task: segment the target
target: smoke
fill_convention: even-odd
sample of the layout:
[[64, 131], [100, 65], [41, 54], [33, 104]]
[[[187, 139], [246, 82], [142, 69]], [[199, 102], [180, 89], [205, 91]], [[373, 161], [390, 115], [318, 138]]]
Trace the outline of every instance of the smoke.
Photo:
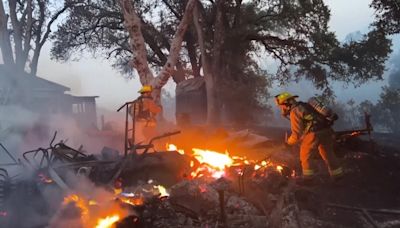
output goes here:
[[121, 125], [116, 123], [121, 123], [124, 121], [114, 121], [108, 124], [109, 128], [112, 128], [112, 133], [106, 134], [102, 134], [95, 130], [83, 130], [72, 117], [66, 115], [60, 114], [45, 115], [32, 112], [20, 106], [11, 105], [9, 106], [2, 106], [0, 113], [0, 142], [4, 144], [15, 156], [20, 157], [22, 152], [39, 148], [40, 147], [45, 148], [49, 147], [50, 142], [55, 132], [57, 132], [57, 136], [54, 143], [57, 143], [62, 140], [66, 144], [71, 147], [77, 149], [82, 146], [84, 150], [90, 154], [94, 154], [99, 153], [104, 146], [106, 146], [117, 149], [121, 149], [123, 145], [123, 129]]
[[389, 76], [389, 85], [391, 88], [400, 89], [400, 64], [399, 66], [400, 60], [400, 49], [399, 49], [396, 54], [392, 57], [391, 61], [392, 65]]
[[54, 215], [50, 220], [49, 227], [59, 227], [63, 228], [78, 227], [95, 227], [99, 218], [103, 218], [110, 215], [118, 214], [121, 218], [133, 214], [133, 212], [129, 212], [118, 204], [115, 200], [115, 196], [113, 192], [107, 191], [105, 189], [95, 186], [95, 184], [83, 176], [78, 176], [71, 174], [67, 177], [67, 182], [70, 183], [71, 189], [65, 192], [63, 200], [56, 211]]

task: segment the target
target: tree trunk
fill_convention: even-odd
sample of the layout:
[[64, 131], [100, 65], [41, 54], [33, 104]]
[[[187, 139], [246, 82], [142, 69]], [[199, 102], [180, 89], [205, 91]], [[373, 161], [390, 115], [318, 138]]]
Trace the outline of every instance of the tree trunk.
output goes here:
[[178, 61], [179, 57], [179, 52], [180, 52], [183, 40], [188, 27], [192, 20], [193, 11], [195, 4], [196, 0], [189, 0], [186, 7], [183, 17], [178, 26], [171, 44], [171, 47], [167, 61], [163, 68], [159, 74], [154, 80], [153, 85], [156, 89], [161, 89], [167, 82], [169, 78], [174, 71], [174, 69]]
[[133, 66], [137, 71], [142, 85], [150, 85], [154, 79], [153, 73], [151, 71], [148, 64], [147, 57], [147, 53], [143, 36], [141, 29], [141, 21], [136, 13], [131, 0], [119, 0], [119, 4], [122, 10], [124, 17], [124, 24], [129, 34], [130, 40], [130, 48], [135, 55], [132, 61]]
[[207, 51], [205, 46], [205, 42], [203, 30], [203, 18], [200, 17], [199, 8], [198, 10], [199, 5], [196, 5], [194, 12], [194, 22], [197, 34], [199, 46], [200, 47], [201, 55], [202, 66], [206, 85], [207, 103], [207, 124], [212, 125], [217, 124], [219, 119], [219, 109], [216, 95], [215, 91], [216, 87], [213, 73], [211, 69], [210, 58]]
[[30, 65], [30, 73], [32, 76], [36, 76], [37, 74], [38, 65], [39, 59], [41, 48], [41, 46], [39, 50], [35, 49], [34, 52]]
[[166, 84], [169, 78], [175, 71], [175, 67], [178, 61], [183, 39], [187, 29], [191, 21], [195, 0], [189, 0], [186, 7], [184, 15], [178, 27], [173, 40], [171, 46], [168, 58], [164, 66], [158, 76], [154, 77], [148, 65], [146, 48], [145, 43], [141, 29], [141, 21], [134, 9], [133, 3], [129, 0], [118, 0], [123, 13], [125, 21], [124, 23], [127, 30], [129, 32], [131, 49], [135, 55], [133, 61], [133, 67], [137, 70], [142, 85], [152, 85], [154, 89], [153, 96], [156, 102], [160, 103], [161, 88]]
[[15, 1], [9, 1], [10, 18], [13, 29], [13, 33], [12, 34], [13, 36], [15, 56], [15, 61], [16, 69], [19, 71], [24, 71], [26, 62], [23, 61], [23, 57], [22, 32], [22, 25], [17, 16], [17, 2]]
[[8, 21], [8, 17], [5, 12], [3, 1], [0, 1], [0, 47], [3, 60], [5, 65], [9, 67], [14, 67], [15, 65], [12, 49], [10, 37], [10, 33], [9, 33], [7, 25]]
[[[51, 32], [51, 28], [53, 24], [59, 17], [62, 14], [69, 8], [73, 6], [75, 4], [65, 4], [63, 8], [62, 8], [53, 15], [50, 19], [46, 26], [46, 29], [42, 38], [42, 31], [41, 29], [37, 30], [36, 34], [31, 34], [36, 36], [35, 37], [35, 46], [33, 50], [34, 53], [30, 64], [30, 73], [31, 75], [36, 76], [37, 72], [40, 53], [44, 45], [47, 41], [49, 37]], [[38, 22], [39, 24], [38, 28], [40, 28], [44, 27], [46, 19], [45, 16], [45, 2], [39, 2], [38, 0], [39, 7], [39, 11], [40, 13]]]
[[34, 21], [33, 20], [33, 9], [32, 0], [27, 0], [27, 9], [26, 7], [27, 12], [27, 16], [24, 34], [23, 45], [23, 47], [21, 55], [21, 65], [23, 65], [23, 70], [25, 70], [25, 67], [28, 60], [29, 53], [31, 49], [32, 30]]
[[219, 0], [216, 2], [217, 6], [216, 19], [215, 24], [213, 40], [213, 47], [212, 54], [213, 52], [211, 69], [213, 76], [213, 83], [216, 85], [219, 85], [218, 90], [217, 90], [216, 86], [213, 87], [213, 94], [215, 97], [215, 107], [217, 114], [216, 119], [214, 119], [215, 123], [212, 124], [217, 124], [220, 122], [221, 112], [221, 102], [219, 92], [221, 88], [222, 83], [222, 76], [226, 73], [223, 67], [224, 67], [222, 59], [226, 58], [223, 54], [223, 49], [225, 38], [224, 14], [223, 10], [226, 0]]
[[188, 54], [192, 68], [193, 76], [196, 77], [200, 77], [200, 68], [198, 64], [198, 62], [196, 50], [194, 36], [193, 38], [192, 34], [188, 34], [187, 39], [186, 37], [186, 42], [188, 53]]

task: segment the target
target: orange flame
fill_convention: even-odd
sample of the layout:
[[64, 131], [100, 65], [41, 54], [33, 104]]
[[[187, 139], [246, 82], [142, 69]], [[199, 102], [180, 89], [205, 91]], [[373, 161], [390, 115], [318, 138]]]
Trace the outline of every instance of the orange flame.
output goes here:
[[[192, 178], [199, 178], [208, 175], [212, 177], [217, 179], [225, 176], [225, 170], [227, 167], [240, 166], [246, 165], [252, 167], [254, 171], [258, 171], [263, 168], [270, 167], [276, 167], [276, 170], [280, 172], [282, 171], [283, 167], [275, 164], [270, 161], [265, 160], [256, 162], [258, 161], [249, 160], [245, 157], [235, 156], [230, 156], [228, 152], [224, 153], [208, 150], [193, 148], [192, 150], [193, 152], [192, 157], [200, 163], [200, 167], [195, 167], [194, 161], [190, 161], [190, 168], [192, 168], [191, 175]], [[173, 144], [167, 144], [167, 151], [177, 151], [181, 154], [185, 154], [184, 150], [179, 150], [177, 146]]]
[[205, 163], [216, 169], [221, 170], [219, 171], [224, 170], [225, 167], [230, 167], [233, 163], [233, 159], [230, 157], [228, 153], [224, 154], [217, 152], [208, 150], [204, 150], [195, 148], [193, 148], [194, 156], [200, 163]]
[[[82, 227], [89, 228], [94, 228], [92, 227], [101, 228], [111, 228], [115, 222], [119, 221], [121, 217], [128, 214], [116, 204], [109, 204], [112, 199], [108, 199], [103, 202], [98, 202], [94, 200], [90, 200], [86, 199], [82, 196], [75, 194], [70, 194], [64, 198], [62, 205], [67, 205], [71, 203], [74, 203], [76, 207], [81, 210], [81, 219]], [[101, 207], [97, 206], [101, 205]]]
[[169, 194], [167, 190], [164, 186], [160, 185], [154, 186], [155, 190], [156, 188], [160, 194], [160, 198], [161, 197], [169, 196]]
[[39, 180], [43, 183], [49, 184], [53, 183], [53, 180], [49, 178], [44, 174], [43, 173], [39, 173], [38, 176]]
[[124, 197], [122, 197], [118, 199], [122, 200], [121, 201], [127, 204], [129, 204], [133, 206], [139, 206], [144, 204], [144, 199], [141, 197], [128, 197], [130, 198]]
[[114, 215], [110, 216], [105, 217], [107, 218], [102, 218], [98, 220], [96, 227], [97, 228], [111, 228], [113, 224], [120, 220], [120, 216], [118, 215]]
[[176, 145], [172, 144], [167, 144], [167, 151], [176, 151], [180, 154], [183, 155], [185, 154], [184, 150], [178, 149]]
[[81, 218], [83, 218], [87, 215], [89, 214], [89, 210], [85, 200], [77, 195], [75, 194], [73, 194], [66, 197], [65, 196], [62, 204], [65, 205], [70, 204], [68, 203], [74, 202], [76, 205], [81, 211]]

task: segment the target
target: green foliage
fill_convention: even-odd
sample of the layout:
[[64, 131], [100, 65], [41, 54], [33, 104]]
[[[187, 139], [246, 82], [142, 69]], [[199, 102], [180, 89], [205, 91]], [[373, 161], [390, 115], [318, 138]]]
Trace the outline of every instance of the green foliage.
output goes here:
[[388, 131], [395, 133], [400, 133], [400, 89], [396, 89], [388, 87], [383, 87], [380, 96], [380, 98], [376, 104], [374, 104], [370, 101], [366, 100], [357, 105], [353, 102], [333, 107], [335, 111], [338, 111], [339, 116], [344, 120], [338, 125], [339, 129], [343, 129], [347, 124], [347, 129], [351, 126], [356, 128], [363, 126], [364, 122], [364, 113], [367, 113], [371, 115], [371, 121], [376, 130], [381, 131], [382, 129]]
[[400, 89], [400, 67], [399, 62], [400, 64], [400, 51], [398, 51], [392, 58], [391, 60], [392, 64], [391, 69], [389, 75], [389, 86], [394, 89]]
[[380, 99], [376, 105], [372, 109], [372, 113], [377, 123], [378, 123], [395, 133], [400, 133], [400, 89], [392, 89], [388, 87], [383, 87], [383, 91], [380, 95]]
[[[339, 42], [334, 33], [328, 30], [328, 23], [330, 19], [330, 12], [323, 0], [266, 0], [260, 1], [224, 0], [210, 1], [202, 0], [201, 14], [204, 19], [204, 31], [207, 52], [219, 70], [216, 81], [219, 103], [225, 107], [225, 111], [231, 114], [230, 119], [253, 119], [252, 115], [260, 110], [266, 110], [265, 101], [272, 81], [286, 83], [304, 78], [310, 81], [326, 95], [332, 96], [333, 92], [329, 82], [338, 81], [359, 85], [368, 81], [381, 79], [391, 43], [387, 38], [384, 29], [378, 27], [365, 35], [361, 41], [352, 41], [344, 44]], [[115, 66], [127, 70], [131, 69], [128, 63], [133, 54], [128, 45], [128, 36], [123, 27], [123, 18], [115, 0], [66, 0], [72, 2], [79, 1], [80, 5], [69, 11], [69, 15], [53, 37], [55, 41], [51, 56], [60, 60], [68, 60], [74, 54], [89, 50], [95, 54], [100, 53], [115, 61]], [[169, 43], [183, 14], [186, 1], [176, 0], [137, 0], [134, 4], [143, 23], [142, 31], [147, 45], [149, 63], [157, 69], [165, 63], [169, 48]], [[199, 67], [201, 64], [196, 32], [192, 26], [185, 35], [185, 43], [181, 52], [180, 63], [184, 69], [193, 69], [193, 76], [200, 75]], [[279, 69], [275, 72], [269, 69], [267, 73], [257, 63], [263, 58], [271, 58], [276, 60]], [[223, 35], [223, 41], [220, 46], [221, 57], [216, 56], [215, 43], [216, 35]], [[222, 15], [222, 28], [217, 28], [217, 15]], [[222, 9], [217, 7], [222, 2]]]
[[267, 103], [267, 101], [270, 97], [269, 90], [271, 83], [268, 78], [266, 72], [259, 69], [254, 69], [250, 67], [246, 67], [248, 68], [243, 70], [242, 77], [238, 80], [225, 81], [220, 87], [220, 97], [224, 105], [224, 114], [228, 121], [240, 124], [261, 123], [266, 121], [271, 114], [271, 108]]
[[400, 0], [373, 0], [371, 4], [371, 8], [372, 6], [376, 11], [376, 20], [374, 23], [375, 26], [382, 29], [389, 34], [395, 34], [400, 32]]

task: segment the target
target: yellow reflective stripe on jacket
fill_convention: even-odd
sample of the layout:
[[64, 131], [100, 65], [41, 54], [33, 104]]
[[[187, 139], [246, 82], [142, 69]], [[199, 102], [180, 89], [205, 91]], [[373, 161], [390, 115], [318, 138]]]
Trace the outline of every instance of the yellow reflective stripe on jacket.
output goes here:
[[303, 119], [305, 122], [305, 128], [304, 132], [305, 134], [309, 132], [312, 126], [314, 118], [313, 115], [309, 114], [308, 114], [304, 116]]
[[314, 175], [314, 170], [303, 170], [303, 176], [310, 176]]
[[333, 176], [341, 175], [343, 172], [343, 171], [342, 167], [339, 167], [339, 168], [332, 170], [330, 170], [330, 175]]

